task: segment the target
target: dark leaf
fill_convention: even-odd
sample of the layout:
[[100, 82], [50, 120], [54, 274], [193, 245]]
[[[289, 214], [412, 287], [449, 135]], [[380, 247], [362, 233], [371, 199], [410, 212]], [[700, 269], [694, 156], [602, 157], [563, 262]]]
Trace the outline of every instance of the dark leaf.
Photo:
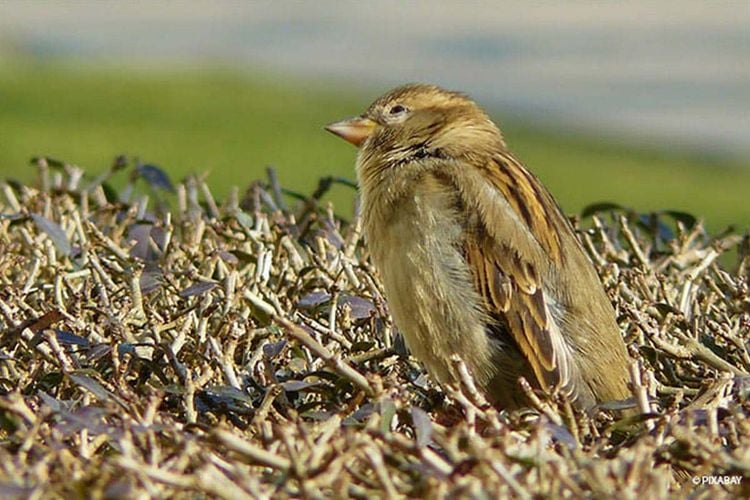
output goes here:
[[298, 273], [299, 277], [303, 277], [307, 275], [308, 273], [312, 273], [320, 270], [319, 269], [319, 268], [314, 265], [309, 265], [311, 266], [306, 266], [301, 269]]
[[172, 192], [175, 191], [174, 187], [166, 172], [156, 165], [148, 164], [138, 166], [136, 170], [141, 177], [152, 187], [161, 189]]
[[282, 340], [274, 343], [268, 343], [263, 346], [263, 350], [264, 354], [268, 359], [272, 359], [281, 353], [282, 349], [286, 346], [287, 342], [286, 340]]
[[282, 188], [282, 193], [285, 195], [298, 200], [303, 201], [308, 201], [308, 196], [299, 192], [294, 191], [286, 188]]
[[282, 383], [282, 387], [283, 387], [285, 391], [292, 392], [300, 391], [308, 388], [313, 387], [320, 385], [320, 382], [309, 382], [301, 380], [293, 380]]
[[95, 361], [100, 359], [107, 355], [111, 352], [111, 345], [102, 343], [103, 344], [98, 344], [90, 349], [87, 354], [88, 360]]
[[429, 384], [429, 380], [425, 374], [424, 373], [420, 373], [417, 377], [417, 378], [413, 380], [413, 384], [421, 389], [425, 389], [428, 388]]
[[48, 157], [33, 157], [31, 160], [32, 165], [37, 165], [44, 160], [48, 166], [52, 168], [61, 170], [65, 168], [65, 163], [60, 160]]
[[35, 387], [40, 390], [50, 391], [56, 388], [62, 381], [64, 377], [61, 372], [50, 372], [45, 374], [34, 383]]
[[740, 399], [742, 401], [746, 400], [750, 394], [750, 376], [736, 376], [734, 379], [733, 393], [737, 395]]
[[279, 209], [271, 195], [262, 188], [258, 193], [260, 200], [267, 206], [268, 206], [271, 211], [274, 212], [278, 211]]
[[129, 241], [134, 241], [136, 242], [129, 251], [131, 256], [145, 261], [153, 259], [153, 252], [150, 247], [149, 242], [153, 225], [151, 224], [133, 224], [128, 229], [128, 233], [127, 237]]
[[334, 413], [327, 411], [316, 411], [311, 410], [299, 413], [305, 418], [316, 421], [323, 422], [330, 420], [334, 414]]
[[21, 192], [25, 184], [22, 182], [16, 179], [12, 178], [6, 178], [5, 181], [13, 190], [17, 193]]
[[163, 273], [157, 268], [155, 269], [147, 270], [142, 273], [139, 284], [140, 284], [141, 291], [144, 295], [153, 292], [162, 286], [162, 281]]
[[341, 378], [337, 375], [329, 371], [325, 370], [315, 370], [317, 371], [310, 372], [307, 376], [312, 376], [333, 382], [336, 382]]
[[79, 336], [69, 332], [55, 329], [56, 337], [59, 343], [63, 345], [74, 345], [78, 346], [89, 347], [90, 343], [86, 338]]
[[136, 351], [135, 346], [131, 343], [123, 343], [119, 345], [118, 346], [118, 355], [121, 357], [125, 355], [125, 354], [129, 354], [133, 356], [136, 356]]
[[186, 393], [186, 389], [184, 386], [176, 384], [170, 384], [163, 387], [164, 392], [170, 394], [178, 395], [182, 396]]
[[125, 155], [121, 154], [121, 155], [116, 156], [113, 160], [111, 167], [111, 171], [114, 172], [124, 169], [128, 166], [128, 161]]
[[375, 343], [371, 341], [359, 341], [354, 343], [353, 342], [351, 349], [352, 352], [356, 352], [367, 351], [375, 346]]
[[211, 412], [222, 413], [228, 416], [249, 414], [253, 411], [250, 405], [252, 401], [245, 393], [231, 386], [218, 386], [196, 393], [196, 408], [200, 413]]
[[329, 301], [331, 297], [328, 293], [324, 292], [312, 292], [301, 297], [297, 304], [297, 308], [307, 309], [311, 309]]
[[100, 383], [86, 375], [80, 374], [71, 374], [69, 376], [72, 381], [95, 395], [99, 400], [105, 401], [111, 398], [111, 393], [104, 387]]
[[581, 213], [582, 217], [588, 217], [603, 212], [608, 212], [616, 210], [621, 210], [624, 208], [616, 203], [608, 202], [601, 202], [588, 205], [583, 209]]
[[233, 253], [226, 251], [222, 250], [218, 252], [219, 257], [224, 261], [231, 264], [238, 264], [239, 260], [237, 256], [236, 257]]
[[635, 426], [641, 426], [645, 421], [654, 420], [662, 418], [662, 415], [655, 413], [638, 413], [640, 414], [626, 417], [615, 422], [610, 428], [612, 432], [632, 432], [632, 428]]
[[59, 251], [66, 255], [71, 255], [72, 251], [72, 248], [66, 234], [58, 224], [38, 214], [31, 214], [31, 216], [38, 228], [48, 236]]
[[0, 498], [13, 499], [33, 498], [37, 490], [30, 486], [24, 486], [19, 484], [8, 482], [2, 482], [0, 485]]
[[653, 305], [661, 314], [665, 315], [671, 313], [677, 315], [682, 315], [681, 311], [669, 304], [664, 302], [660, 302], [658, 303], [654, 303]]
[[416, 435], [416, 439], [418, 447], [423, 447], [429, 445], [432, 440], [432, 423], [428, 414], [418, 407], [411, 407], [411, 416]]
[[623, 400], [619, 400], [609, 401], [601, 403], [596, 406], [597, 408], [610, 411], [614, 410], [616, 411], [623, 410], [636, 407], [635, 399], [631, 397]]
[[696, 217], [688, 213], [679, 211], [668, 210], [663, 212], [666, 215], [670, 216], [675, 220], [683, 224], [684, 227], [688, 230], [692, 229], [697, 223]]
[[116, 189], [110, 184], [108, 182], [104, 182], [101, 186], [106, 198], [109, 203], [114, 203], [119, 200], [119, 196]]
[[335, 228], [331, 226], [330, 222], [326, 221], [326, 225], [325, 229], [317, 231], [316, 235], [320, 237], [324, 238], [330, 242], [332, 246], [339, 249], [342, 248], [345, 243], [343, 239]]
[[560, 442], [565, 445], [570, 449], [574, 449], [577, 448], [578, 444], [574, 437], [566, 427], [547, 421], [545, 424], [545, 428], [549, 431], [551, 435], [556, 441]]
[[369, 318], [371, 314], [377, 312], [375, 305], [369, 300], [360, 297], [347, 295], [342, 297], [338, 304], [342, 305], [347, 304], [351, 310], [351, 316], [355, 319], [360, 319]]
[[45, 391], [38, 391], [38, 395], [44, 404], [51, 408], [55, 412], [61, 412], [62, 408], [61, 402], [55, 398], [49, 395]]
[[257, 262], [257, 256], [243, 251], [235, 250], [230, 253], [238, 260], [244, 265], [249, 263], [253, 263]]
[[97, 434], [107, 432], [107, 425], [102, 421], [108, 412], [105, 408], [92, 406], [84, 406], [72, 411], [64, 413], [61, 420], [55, 427], [56, 431], [67, 437], [79, 432], [83, 429], [87, 429], [90, 432]]
[[213, 395], [234, 400], [239, 401], [246, 403], [252, 403], [252, 398], [247, 394], [241, 390], [234, 387], [224, 385], [226, 386], [211, 386], [205, 390]]
[[674, 231], [669, 226], [660, 220], [658, 224], [658, 232], [659, 238], [663, 241], [669, 241], [675, 238]]
[[354, 181], [353, 180], [341, 177], [334, 177], [333, 180], [334, 182], [353, 189], [356, 190], [358, 189], [358, 184]]
[[164, 251], [166, 243], [167, 234], [163, 227], [157, 226], [153, 226], [151, 232], [150, 237], [161, 251]]
[[373, 404], [368, 403], [364, 404], [354, 412], [352, 413], [351, 417], [357, 421], [362, 421], [366, 419], [375, 412], [375, 408]]
[[186, 298], [194, 296], [201, 295], [211, 290], [217, 286], [217, 283], [213, 282], [205, 281], [198, 281], [178, 293], [180, 297]]
[[396, 332], [393, 338], [393, 346], [394, 350], [399, 356], [404, 357], [408, 357], [409, 353], [409, 350], [406, 344], [404, 337], [400, 332]]

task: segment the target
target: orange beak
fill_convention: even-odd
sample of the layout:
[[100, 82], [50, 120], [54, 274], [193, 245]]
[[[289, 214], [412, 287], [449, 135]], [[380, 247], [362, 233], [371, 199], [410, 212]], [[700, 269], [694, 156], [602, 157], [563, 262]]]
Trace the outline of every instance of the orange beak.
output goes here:
[[356, 117], [351, 119], [345, 120], [327, 125], [324, 129], [342, 138], [348, 142], [358, 147], [371, 135], [377, 123], [365, 117]]

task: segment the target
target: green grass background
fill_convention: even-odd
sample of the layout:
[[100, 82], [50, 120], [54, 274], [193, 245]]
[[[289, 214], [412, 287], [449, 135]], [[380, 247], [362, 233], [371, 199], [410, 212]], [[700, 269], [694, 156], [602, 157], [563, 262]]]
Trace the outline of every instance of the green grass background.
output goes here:
[[[176, 180], [189, 173], [210, 172], [209, 182], [218, 197], [224, 196], [232, 185], [244, 186], [263, 176], [266, 165], [276, 166], [283, 186], [310, 193], [321, 175], [335, 175], [353, 178], [354, 148], [324, 131], [322, 125], [361, 112], [384, 88], [341, 86], [323, 81], [271, 75], [266, 71], [241, 72], [225, 68], [150, 68], [82, 63], [16, 62], [0, 64], [0, 177], [32, 181], [36, 170], [28, 164], [33, 155], [48, 155], [82, 166], [93, 174], [107, 166], [115, 155], [122, 153], [162, 167]], [[610, 201], [642, 211], [665, 209], [685, 210], [705, 219], [711, 231], [721, 231], [729, 224], [744, 230], [750, 221], [750, 168], [740, 162], [710, 160], [686, 152], [654, 149], [529, 124], [494, 109], [511, 149], [546, 183], [569, 214], [593, 202]], [[343, 212], [349, 212], [354, 192], [340, 187], [329, 196]]]

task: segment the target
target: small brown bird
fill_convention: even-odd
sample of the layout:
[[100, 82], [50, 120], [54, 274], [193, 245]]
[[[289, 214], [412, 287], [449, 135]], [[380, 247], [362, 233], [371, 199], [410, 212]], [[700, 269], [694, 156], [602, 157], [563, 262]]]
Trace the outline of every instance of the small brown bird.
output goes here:
[[517, 379], [522, 376], [538, 389], [563, 391], [581, 408], [588, 408], [599, 402], [628, 398], [627, 354], [611, 306], [593, 266], [565, 216], [548, 190], [510, 153], [499, 129], [473, 101], [463, 94], [420, 83], [398, 87], [374, 102], [361, 116], [329, 125], [326, 129], [359, 147], [356, 167], [361, 193], [364, 232], [372, 258], [381, 276], [391, 312], [411, 351], [440, 383], [456, 381], [450, 358], [458, 353], [491, 402], [507, 409], [526, 405]]

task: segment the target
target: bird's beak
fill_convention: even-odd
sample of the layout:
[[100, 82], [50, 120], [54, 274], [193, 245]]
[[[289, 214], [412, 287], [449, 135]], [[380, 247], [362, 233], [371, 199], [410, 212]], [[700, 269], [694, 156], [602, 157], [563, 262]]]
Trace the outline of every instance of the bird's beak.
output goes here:
[[376, 125], [374, 121], [364, 117], [357, 117], [341, 121], [327, 125], [324, 129], [342, 138], [348, 142], [358, 147], [371, 135]]

